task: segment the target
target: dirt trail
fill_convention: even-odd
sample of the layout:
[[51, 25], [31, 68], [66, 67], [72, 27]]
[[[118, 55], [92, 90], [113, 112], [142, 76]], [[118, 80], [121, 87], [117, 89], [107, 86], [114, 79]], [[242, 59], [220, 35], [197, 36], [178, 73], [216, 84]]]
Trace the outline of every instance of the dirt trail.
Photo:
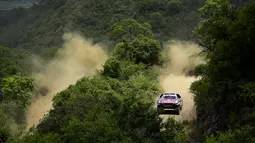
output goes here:
[[165, 121], [168, 117], [174, 117], [174, 118], [179, 121], [196, 119], [195, 118], [195, 114], [194, 103], [192, 97], [192, 96], [189, 92], [189, 88], [192, 82], [196, 80], [196, 78], [192, 77], [179, 76], [173, 75], [168, 75], [168, 76], [163, 78], [162, 81], [162, 88], [163, 88], [165, 92], [169, 92], [174, 91], [172, 92], [177, 92], [182, 96], [183, 100], [183, 107], [180, 113], [180, 115], [172, 115], [166, 114], [161, 115], [159, 116], [163, 117]]
[[200, 52], [200, 50], [196, 44], [189, 42], [184, 42], [180, 43], [176, 43], [167, 46], [169, 47], [168, 54], [170, 58], [170, 62], [166, 69], [158, 69], [161, 74], [160, 81], [161, 87], [164, 91], [165, 92], [176, 92], [180, 94], [182, 96], [183, 100], [183, 108], [180, 114], [181, 115], [171, 115], [167, 114], [159, 115], [165, 120], [169, 117], [173, 117], [177, 120], [181, 121], [186, 120], [190, 120], [195, 118], [194, 102], [193, 101], [192, 95], [189, 90], [189, 88], [192, 82], [193, 82], [198, 79], [197, 78], [184, 75], [183, 71], [186, 70], [193, 70], [196, 65], [204, 62], [202, 58], [196, 55]]
[[46, 96], [35, 96], [32, 100], [32, 104], [29, 106], [26, 117], [27, 117], [27, 130], [34, 125], [37, 125], [44, 115], [48, 113], [48, 112], [52, 107], [52, 100], [55, 94], [67, 88], [70, 84], [75, 84], [77, 80], [85, 76], [91, 76], [95, 74], [96, 70], [101, 69], [103, 65], [108, 58], [108, 56], [101, 46], [97, 45], [92, 45], [90, 41], [86, 40], [78, 34], [66, 33], [68, 34], [64, 34], [63, 38], [65, 42], [62, 48], [58, 50], [56, 55], [54, 59], [45, 65], [41, 63], [39, 59], [34, 59], [35, 67], [41, 67], [42, 71], [32, 74], [35, 79], [35, 84], [38, 90], [43, 88], [47, 89]]

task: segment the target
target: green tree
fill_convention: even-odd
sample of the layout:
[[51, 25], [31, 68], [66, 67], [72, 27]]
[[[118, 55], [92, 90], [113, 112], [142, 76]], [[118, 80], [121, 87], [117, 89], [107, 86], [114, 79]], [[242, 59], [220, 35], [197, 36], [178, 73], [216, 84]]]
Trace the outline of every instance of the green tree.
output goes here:
[[113, 54], [116, 58], [121, 59], [132, 61], [136, 63], [137, 64], [142, 63], [149, 66], [155, 65], [159, 65], [160, 63], [161, 49], [159, 41], [146, 37], [141, 37], [129, 42], [122, 42], [118, 44], [114, 50], [114, 52]]
[[[123, 142], [128, 141], [127, 137], [125, 140], [124, 135], [124, 134], [119, 128], [113, 118], [109, 117], [107, 117], [107, 114], [101, 115], [100, 114], [96, 116], [98, 117], [91, 120], [86, 120], [86, 119], [82, 121], [75, 119], [70, 120], [68, 124], [62, 129], [65, 133], [62, 138], [63, 138], [63, 142], [72, 142], [76, 143], [85, 142]], [[89, 113], [88, 116], [90, 115]]]
[[28, 71], [28, 64], [26, 64], [26, 60], [24, 59], [28, 58], [28, 55], [23, 52], [10, 49], [11, 48], [5, 47], [0, 45], [0, 80], [4, 77], [7, 76], [18, 74], [23, 74]]
[[143, 24], [138, 23], [135, 19], [128, 18], [120, 22], [114, 23], [110, 28], [110, 39], [117, 42], [122, 42], [120, 41], [126, 40], [131, 41], [141, 36], [152, 37], [153, 37], [153, 33], [152, 33], [150, 24], [147, 23]]
[[201, 21], [197, 27], [196, 26], [194, 35], [198, 44], [204, 47], [204, 51], [209, 52], [214, 51], [216, 43], [220, 40], [224, 39], [228, 39], [227, 38], [228, 35], [227, 30], [229, 26], [235, 17], [236, 13], [236, 6], [232, 5], [230, 0], [207, 0], [202, 8], [199, 9], [202, 18], [206, 19], [202, 21]]
[[42, 143], [56, 143], [61, 142], [59, 134], [55, 133], [39, 134], [37, 129], [34, 127], [30, 129], [27, 133], [28, 134], [23, 134], [22, 138], [18, 138], [12, 142], [16, 143], [35, 143], [33, 142]]
[[33, 79], [29, 78], [30, 77], [25, 77], [14, 75], [12, 76], [6, 77], [2, 80], [2, 84], [3, 100], [6, 101], [15, 101], [19, 104], [24, 108], [28, 105], [30, 104], [31, 94], [31, 93], [34, 89], [33, 83]]
[[[202, 16], [206, 19], [201, 22], [197, 30], [197, 33], [206, 53], [208, 59], [208, 63], [197, 68], [197, 73], [202, 76], [202, 79], [192, 84], [191, 89], [195, 95], [195, 100], [197, 107], [197, 116], [198, 118], [200, 131], [205, 134], [215, 133], [217, 131], [227, 131], [228, 129], [237, 130], [246, 125], [250, 125], [254, 118], [247, 118], [254, 115], [254, 105], [255, 103], [254, 88], [255, 77], [254, 76], [255, 68], [251, 67], [253, 61], [255, 60], [253, 54], [255, 51], [253, 47], [255, 46], [254, 40], [255, 40], [254, 32], [255, 18], [253, 13], [255, 13], [255, 2], [252, 1], [238, 7], [229, 0], [222, 1], [216, 0], [209, 0], [201, 10]], [[250, 130], [252, 133], [253, 129]]]
[[133, 76], [137, 76], [145, 72], [146, 70], [146, 66], [143, 64], [134, 64], [134, 62], [122, 60], [118, 59], [114, 57], [111, 57], [111, 58], [107, 60], [103, 67], [105, 67], [104, 68], [101, 74], [104, 76], [110, 77], [112, 78], [116, 78], [120, 80], [127, 80], [133, 77]]
[[186, 142], [187, 140], [188, 133], [185, 131], [184, 130], [184, 125], [179, 123], [174, 119], [172, 118], [168, 118], [166, 122], [165, 122], [161, 125], [163, 130], [158, 135], [158, 137], [156, 141], [158, 142], [181, 143]]
[[3, 97], [0, 106], [1, 109], [18, 123], [24, 123], [25, 121], [25, 113], [26, 107], [30, 104], [31, 100], [32, 92], [34, 91], [34, 87], [32, 83], [33, 81], [34, 80], [28, 77], [24, 77], [16, 75], [12, 75], [14, 76], [5, 77], [2, 81], [2, 87], [1, 89], [3, 93]]

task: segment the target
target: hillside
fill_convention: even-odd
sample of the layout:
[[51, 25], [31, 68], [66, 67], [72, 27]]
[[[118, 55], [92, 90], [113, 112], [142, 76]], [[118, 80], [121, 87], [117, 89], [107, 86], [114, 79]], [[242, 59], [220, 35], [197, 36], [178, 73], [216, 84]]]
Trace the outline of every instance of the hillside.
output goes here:
[[[255, 80], [253, 63], [255, 50], [255, 0], [207, 0], [203, 5], [199, 0], [192, 3], [187, 0], [159, 0], [118, 1], [108, 0], [104, 1], [42, 0], [41, 4], [27, 9], [20, 8], [1, 12], [0, 42], [5, 46], [0, 46], [0, 143], [32, 143], [107, 142], [188, 143], [251, 143], [255, 142]], [[184, 111], [176, 118], [169, 116], [162, 118], [157, 112], [155, 105], [155, 100], [160, 93], [174, 89], [182, 94], [184, 101]], [[191, 112], [195, 107], [194, 117], [183, 116], [186, 111]], [[191, 35], [194, 30], [192, 41], [187, 41]], [[193, 100], [188, 99], [193, 95]], [[50, 112], [43, 116], [48, 110]]]
[[190, 0], [134, 0], [123, 0], [119, 1], [109, 0], [90, 0], [84, 1], [68, 0], [58, 1], [54, 0], [52, 1], [42, 0], [41, 5], [37, 5], [25, 10], [26, 9], [16, 9], [0, 14], [0, 20], [2, 21], [0, 31], [0, 44], [12, 48], [21, 48], [38, 53], [40, 49], [55, 47], [61, 47], [62, 40], [61, 37], [65, 32], [79, 32], [88, 38], [92, 38], [96, 42], [103, 42], [110, 46], [114, 46], [114, 44], [109, 43], [108, 33], [110, 25], [126, 18], [135, 18], [138, 22], [143, 23], [147, 22], [151, 24], [153, 33], [155, 33], [156, 39], [165, 41], [171, 39], [187, 40], [191, 38], [193, 27], [197, 24], [200, 19], [197, 9], [202, 6], [204, 0], [195, 0], [191, 2]]
[[[31, 79], [24, 76], [7, 76], [2, 81], [3, 99], [0, 108], [3, 126], [0, 133], [1, 139], [7, 142], [80, 142], [135, 142], [139, 141], [143, 142], [147, 141], [154, 142], [166, 142], [171, 139], [171, 141], [176, 142], [185, 140], [187, 136], [184, 126], [171, 118], [163, 122], [153, 106], [155, 96], [161, 92], [160, 86], [158, 80], [158, 74], [153, 70], [153, 66], [161, 66], [167, 59], [163, 50], [160, 46], [160, 42], [151, 37], [147, 37], [143, 30], [153, 34], [150, 29], [148, 29], [133, 19], [125, 19], [124, 23], [128, 22], [134, 24], [130, 28], [138, 30], [130, 35], [138, 34], [128, 41], [125, 37], [129, 37], [130, 33], [122, 34], [123, 42], [118, 42], [115, 47], [113, 53], [107, 53], [98, 45], [93, 44], [77, 34], [69, 33], [64, 35], [65, 44], [56, 54], [54, 60], [44, 66], [44, 69], [38, 73]], [[56, 94], [53, 99], [53, 106], [48, 115], [43, 118], [36, 127], [20, 138], [21, 128], [24, 124], [24, 110], [28, 108], [32, 99], [36, 97], [34, 93], [38, 92], [38, 88], [45, 87], [48, 91], [46, 98]], [[42, 108], [45, 108], [46, 104], [42, 105], [38, 104], [29, 109], [35, 111]], [[13, 121], [6, 125], [8, 116]], [[14, 125], [17, 127], [15, 131], [10, 127]], [[116, 29], [113, 30], [114, 35], [118, 33]], [[14, 115], [10, 114], [7, 109], [10, 109]], [[34, 112], [31, 116], [38, 114], [38, 112]], [[43, 96], [39, 93], [37, 97]], [[70, 84], [64, 84], [69, 82], [72, 80]], [[95, 135], [100, 136], [95, 139]], [[31, 84], [34, 79], [34, 84]]]

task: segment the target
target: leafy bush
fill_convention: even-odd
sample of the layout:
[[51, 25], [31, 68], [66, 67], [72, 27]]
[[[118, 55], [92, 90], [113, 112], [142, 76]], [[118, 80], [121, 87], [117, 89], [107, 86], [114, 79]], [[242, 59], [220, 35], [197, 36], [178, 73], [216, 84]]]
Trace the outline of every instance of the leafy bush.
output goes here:
[[132, 61], [136, 63], [137, 64], [142, 63], [149, 66], [156, 65], [157, 65], [161, 62], [160, 61], [161, 50], [159, 41], [146, 37], [141, 37], [129, 42], [123, 42], [118, 44], [114, 50], [114, 51], [113, 55], [118, 59], [120, 59]]

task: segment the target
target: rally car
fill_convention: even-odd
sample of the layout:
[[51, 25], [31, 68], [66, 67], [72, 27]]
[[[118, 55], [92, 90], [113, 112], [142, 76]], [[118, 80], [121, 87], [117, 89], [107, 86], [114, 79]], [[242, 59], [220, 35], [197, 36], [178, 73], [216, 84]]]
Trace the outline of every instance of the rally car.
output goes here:
[[158, 100], [157, 101], [157, 108], [158, 114], [160, 114], [166, 110], [171, 110], [175, 111], [178, 115], [180, 114], [180, 110], [182, 110], [183, 102], [182, 98], [181, 98], [180, 94], [172, 92], [166, 92], [160, 95]]

